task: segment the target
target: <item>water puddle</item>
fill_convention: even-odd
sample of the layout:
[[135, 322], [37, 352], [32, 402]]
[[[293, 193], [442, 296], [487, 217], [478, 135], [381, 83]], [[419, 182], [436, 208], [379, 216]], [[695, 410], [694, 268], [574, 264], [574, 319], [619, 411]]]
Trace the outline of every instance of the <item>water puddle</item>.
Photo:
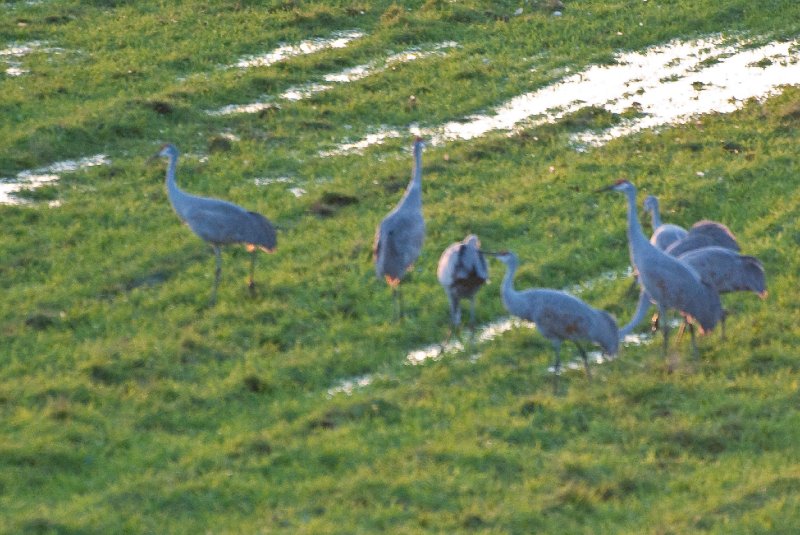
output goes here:
[[37, 41], [33, 41], [28, 43], [11, 45], [6, 48], [0, 50], [0, 58], [15, 57], [22, 57], [40, 49], [44, 43]]
[[294, 178], [287, 176], [282, 176], [278, 177], [269, 177], [255, 178], [254, 183], [258, 186], [264, 187], [277, 184], [293, 185], [287, 188], [286, 190], [298, 198], [306, 194], [307, 192], [304, 188], [294, 185], [296, 182]]
[[254, 183], [258, 186], [268, 186], [274, 184], [290, 184], [294, 183], [294, 178], [287, 176], [280, 176], [282, 177], [266, 178], [255, 178]]
[[301, 86], [291, 88], [280, 95], [281, 98], [292, 101], [298, 101], [312, 96], [317, 93], [325, 91], [331, 88], [333, 86], [324, 84], [312, 83], [308, 83]]
[[[61, 174], [74, 172], [91, 167], [111, 164], [110, 160], [104, 153], [76, 160], [70, 160], [54, 163], [48, 166], [32, 170], [22, 171], [12, 178], [0, 178], [0, 204], [19, 205], [31, 202], [13, 195], [21, 190], [28, 189], [35, 189], [59, 180]], [[61, 204], [51, 202], [49, 206], [57, 206]]]
[[[780, 93], [780, 86], [800, 84], [800, 77], [798, 41], [773, 43], [760, 47], [742, 50], [712, 42], [690, 54], [680, 46], [666, 47], [644, 55], [631, 54], [622, 58], [633, 71], [626, 91], [616, 99], [608, 99], [602, 106], [609, 112], [620, 113], [636, 108], [641, 115], [599, 133], [585, 132], [574, 136], [575, 141], [596, 147], [616, 138], [669, 124], [682, 124], [699, 115], [710, 113], [729, 113], [741, 108], [745, 101], [752, 98], [761, 99]], [[679, 53], [685, 53], [673, 68], [671, 58]], [[673, 71], [669, 79], [663, 80], [666, 67]], [[661, 64], [664, 68], [657, 68]]]
[[338, 381], [335, 385], [328, 389], [327, 393], [329, 398], [334, 396], [337, 394], [342, 393], [349, 396], [357, 389], [367, 387], [375, 380], [375, 375], [371, 374], [367, 374]]
[[381, 144], [388, 139], [404, 137], [406, 134], [394, 129], [384, 129], [372, 134], [368, 134], [364, 139], [351, 143], [344, 143], [331, 150], [321, 151], [318, 153], [320, 157], [331, 157], [361, 152], [362, 150], [374, 145]]
[[[576, 358], [566, 363], [562, 363], [561, 369], [557, 371], [553, 365], [549, 365], [547, 369], [548, 373], [561, 375], [565, 370], [569, 370], [573, 371], [578, 370], [584, 370], [585, 366], [581, 358]], [[587, 351], [587, 359], [590, 366], [604, 364], [616, 360], [617, 356], [605, 355], [599, 351]], [[562, 344], [562, 357], [564, 356], [565, 350]]]
[[208, 110], [206, 113], [213, 116], [221, 116], [237, 114], [257, 113], [268, 110], [279, 110], [281, 106], [268, 100], [245, 104], [236, 105], [234, 104], [225, 106], [216, 110]]
[[[454, 140], [469, 140], [497, 130], [512, 131], [520, 126], [525, 128], [558, 121], [566, 115], [591, 106], [619, 114], [628, 111], [635, 111], [634, 117], [602, 132], [587, 131], [572, 136], [575, 143], [586, 145], [600, 145], [614, 138], [669, 124], [678, 124], [704, 113], [727, 113], [740, 108], [746, 99], [767, 97], [777, 93], [782, 85], [800, 85], [800, 52], [797, 40], [749, 48], [747, 42], [730, 43], [718, 36], [688, 42], [674, 41], [638, 52], [619, 53], [613, 65], [594, 65], [582, 72], [570, 75], [555, 84], [513, 98], [488, 114], [474, 115], [420, 131], [435, 145]], [[395, 128], [376, 132], [359, 141], [345, 143], [319, 155], [334, 156], [360, 150], [389, 138], [409, 135]]]
[[21, 76], [30, 72], [30, 71], [21, 67], [21, 64], [14, 62], [8, 62], [10, 66], [5, 70], [6, 75], [12, 77], [16, 77]]
[[293, 57], [302, 55], [306, 55], [328, 49], [344, 48], [352, 41], [366, 35], [359, 30], [350, 30], [348, 31], [338, 32], [329, 38], [319, 38], [306, 40], [294, 45], [286, 44], [280, 46], [274, 50], [263, 55], [249, 56], [240, 59], [234, 66], [240, 68], [266, 67]]
[[[446, 356], [465, 351], [465, 346], [461, 341], [453, 339], [444, 344], [432, 344], [411, 351], [406, 355], [405, 364], [415, 366], [436, 361]], [[504, 317], [480, 327], [475, 332], [475, 342], [483, 343], [494, 339], [504, 333], [513, 329], [522, 327], [534, 330], [536, 324], [513, 317]], [[340, 393], [350, 395], [356, 390], [368, 386], [374, 382], [376, 374], [366, 374], [341, 380], [328, 389], [328, 398]], [[625, 336], [621, 343], [625, 347], [632, 347], [650, 344], [654, 338], [654, 333], [649, 332], [632, 333]], [[614, 361], [618, 356], [605, 355], [599, 351], [588, 351], [587, 355], [590, 365], [598, 365]], [[561, 373], [565, 370], [583, 370], [584, 366], [582, 359], [576, 358], [562, 365]], [[480, 358], [480, 353], [474, 353], [469, 358], [473, 363]], [[669, 322], [671, 327], [676, 327], [680, 324], [679, 320], [673, 319]], [[556, 373], [552, 365], [548, 367], [548, 373]], [[470, 336], [466, 330], [463, 336]], [[587, 286], [588, 282], [581, 286]]]
[[[452, 340], [444, 344], [432, 344], [409, 352], [406, 356], [406, 364], [413, 365], [419, 365], [426, 362], [438, 360], [445, 355], [463, 351], [465, 346], [458, 340]], [[476, 329], [475, 338], [476, 342], [484, 342], [489, 341], [506, 332], [514, 328], [520, 327], [535, 328], [534, 324], [514, 317], [506, 317], [482, 326]], [[465, 328], [464, 335], [466, 337], [471, 336]]]
[[[448, 41], [440, 43], [411, 48], [402, 52], [391, 55], [382, 61], [377, 61], [345, 69], [337, 73], [324, 74], [322, 78], [326, 83], [311, 82], [290, 88], [278, 96], [282, 99], [292, 101], [299, 101], [333, 88], [333, 84], [350, 83], [393, 67], [397, 64], [410, 62], [436, 55], [444, 55], [444, 50], [458, 46], [456, 42]], [[266, 96], [257, 102], [238, 105], [228, 105], [216, 110], [209, 110], [207, 114], [219, 116], [235, 114], [257, 113], [270, 108], [281, 109], [278, 105], [272, 102], [272, 97]], [[335, 48], [344, 46], [350, 41], [346, 41], [341, 46], [325, 48]], [[302, 48], [302, 42], [297, 48]]]
[[29, 73], [31, 71], [24, 67], [22, 60], [27, 56], [35, 53], [58, 54], [65, 53], [64, 49], [56, 47], [45, 47], [46, 43], [41, 41], [30, 41], [30, 42], [19, 44], [12, 44], [0, 50], [0, 62], [5, 63], [7, 66], [4, 71], [7, 76], [12, 77], [18, 77]]
[[55, 51], [55, 49], [42, 49], [43, 43], [39, 41], [33, 41], [27, 43], [10, 45], [4, 49], [0, 49], [0, 58], [7, 66], [4, 71], [7, 76], [14, 77], [21, 76], [30, 72], [29, 70], [24, 68], [20, 59], [32, 53], [39, 51]]
[[639, 346], [646, 345], [652, 342], [654, 337], [654, 333], [650, 332], [644, 332], [640, 333], [632, 333], [625, 336], [621, 342], [624, 347], [634, 347]]
[[335, 83], [346, 83], [356, 81], [366, 77], [374, 73], [374, 67], [370, 64], [366, 64], [348, 68], [338, 73], [332, 73], [324, 75], [323, 79], [328, 82]]
[[454, 41], [445, 41], [434, 45], [414, 47], [396, 54], [392, 54], [386, 59], [384, 67], [390, 67], [399, 63], [406, 63], [434, 56], [443, 56], [446, 49], [458, 47], [458, 43]]
[[622, 270], [613, 270], [604, 272], [594, 278], [563, 288], [563, 291], [577, 296], [584, 292], [592, 289], [601, 284], [615, 281], [627, 278], [632, 277], [633, 273], [633, 269], [629, 266]]

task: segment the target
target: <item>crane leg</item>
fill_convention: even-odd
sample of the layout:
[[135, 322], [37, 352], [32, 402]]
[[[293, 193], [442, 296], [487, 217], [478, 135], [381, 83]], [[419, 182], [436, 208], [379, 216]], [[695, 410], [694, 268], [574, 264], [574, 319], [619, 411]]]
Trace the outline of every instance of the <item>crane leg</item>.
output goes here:
[[209, 305], [212, 306], [215, 304], [216, 300], [217, 290], [221, 276], [221, 252], [220, 247], [216, 245], [211, 245], [214, 251], [215, 257], [215, 276], [210, 299]]
[[587, 354], [584, 348], [577, 342], [574, 342], [582, 358], [584, 365], [587, 377], [590, 382], [592, 378]]
[[663, 356], [666, 357], [668, 348], [669, 324], [667, 320], [666, 309], [659, 305], [659, 315], [661, 319], [660, 324], [663, 335]]
[[469, 324], [470, 332], [470, 339], [473, 344], [475, 341], [475, 329], [476, 325], [475, 310], [475, 296], [473, 295], [470, 299], [470, 320]]
[[676, 338], [676, 342], [679, 343], [682, 339], [682, 337], [686, 329], [688, 322], [685, 318], [684, 321], [680, 324], [678, 332]]
[[256, 259], [256, 255], [257, 249], [254, 248], [251, 252], [250, 274], [249, 277], [248, 286], [251, 296], [255, 296], [255, 289], [254, 274]]
[[393, 286], [393, 299], [395, 306], [396, 319], [401, 321], [404, 315], [403, 310], [403, 305], [402, 294], [398, 286]]
[[450, 310], [450, 324], [447, 335], [441, 346], [440, 355], [445, 352], [447, 343], [451, 341], [454, 333], [458, 329], [460, 322], [460, 317], [457, 299], [453, 299], [452, 295], [448, 294]]
[[659, 330], [660, 321], [660, 317], [658, 312], [652, 315], [651, 322], [650, 321], [651, 331], [655, 332]]
[[723, 310], [722, 315], [720, 320], [721, 326], [721, 339], [724, 341], [726, 338], [725, 323], [726, 318], [728, 314], [727, 310]]
[[557, 395], [559, 390], [559, 380], [561, 373], [561, 363], [560, 358], [561, 342], [556, 340], [553, 344], [555, 354], [555, 358], [553, 378], [553, 389], [554, 395]]
[[693, 324], [687, 321], [686, 324], [690, 333], [691, 344], [692, 348], [692, 354], [694, 359], [697, 360], [699, 355], [698, 348], [696, 342], [695, 329]]

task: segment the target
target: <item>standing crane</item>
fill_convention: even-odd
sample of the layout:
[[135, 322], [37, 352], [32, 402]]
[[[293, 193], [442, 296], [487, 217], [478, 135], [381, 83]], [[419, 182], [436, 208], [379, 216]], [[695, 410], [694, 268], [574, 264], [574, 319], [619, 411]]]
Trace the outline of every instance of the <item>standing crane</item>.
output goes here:
[[461, 321], [461, 310], [459, 305], [460, 299], [470, 299], [470, 327], [474, 332], [475, 320], [475, 296], [480, 287], [484, 285], [488, 278], [488, 269], [485, 259], [480, 250], [480, 242], [477, 236], [470, 234], [463, 241], [454, 243], [447, 247], [440, 257], [437, 270], [437, 278], [447, 294], [450, 306], [450, 316], [452, 325], [449, 331], [445, 342], [451, 338], [454, 329], [459, 329]]
[[[627, 218], [628, 222], [627, 232], [630, 254], [634, 268], [638, 273], [641, 290], [640, 300], [648, 298], [655, 302], [661, 316], [665, 318], [667, 309], [675, 309], [683, 316], [700, 324], [701, 333], [712, 330], [722, 317], [722, 308], [718, 292], [707, 283], [702, 281], [699, 274], [689, 265], [667, 254], [651, 244], [644, 234], [637, 215], [635, 186], [627, 180], [620, 180], [598, 191], [617, 191], [625, 194], [628, 202]], [[669, 326], [667, 321], [660, 321], [663, 338], [663, 353], [667, 354]], [[693, 354], [697, 356], [697, 348], [694, 337], [694, 330], [691, 328]]]
[[277, 243], [276, 232], [269, 220], [260, 214], [246, 210], [232, 203], [222, 200], [192, 195], [181, 190], [177, 185], [175, 179], [176, 169], [179, 152], [173, 144], [165, 144], [153, 158], [163, 157], [169, 158], [166, 176], [166, 187], [170, 203], [181, 220], [188, 225], [195, 234], [211, 245], [216, 258], [215, 276], [210, 299], [210, 305], [214, 304], [221, 274], [221, 245], [240, 243], [245, 244], [247, 249], [251, 254], [251, 262], [248, 286], [252, 292], [255, 286], [254, 279], [255, 260], [257, 248], [269, 253], [275, 250]]
[[[719, 294], [741, 291], [749, 291], [755, 293], [762, 299], [766, 298], [767, 294], [765, 273], [763, 265], [756, 257], [742, 255], [733, 250], [718, 246], [711, 246], [690, 250], [678, 257], [680, 261], [685, 262], [697, 271], [703, 281], [716, 289]], [[620, 337], [624, 338], [628, 334], [639, 324], [646, 314], [650, 304], [647, 295], [643, 292], [633, 318], [629, 324], [620, 329]], [[722, 337], [725, 338], [725, 319], [727, 314], [724, 310], [721, 319]], [[655, 316], [652, 323], [658, 320]]]
[[373, 253], [377, 278], [384, 278], [392, 289], [398, 318], [403, 318], [402, 297], [399, 290], [401, 279], [417, 259], [420, 253], [425, 238], [425, 224], [422, 211], [422, 152], [425, 144], [422, 138], [416, 137], [413, 146], [414, 165], [411, 179], [403, 196], [396, 206], [381, 222], [375, 232]]
[[687, 233], [686, 229], [675, 224], [662, 223], [660, 215], [658, 198], [652, 195], [648, 195], [645, 199], [643, 205], [644, 211], [650, 213], [651, 217], [653, 232], [650, 239], [650, 243], [663, 251], [671, 244], [686, 237]]
[[576, 346], [583, 360], [587, 378], [592, 379], [587, 354], [580, 342], [589, 341], [600, 345], [606, 354], [613, 355], [617, 353], [619, 341], [617, 323], [609, 313], [591, 307], [578, 298], [560, 290], [536, 288], [518, 291], [513, 288], [513, 281], [518, 265], [518, 259], [514, 253], [505, 251], [496, 253], [484, 253], [495, 257], [507, 266], [501, 288], [501, 293], [504, 306], [513, 315], [535, 323], [537, 328], [552, 344], [555, 354], [555, 380], [554, 387], [557, 391], [557, 379], [561, 369], [560, 354], [561, 345], [564, 340], [571, 340]]
[[[651, 243], [672, 256], [679, 257], [690, 251], [710, 247], [724, 247], [735, 253], [740, 250], [737, 240], [728, 227], [721, 223], [708, 220], [702, 220], [694, 224], [688, 232], [681, 227], [675, 225], [661, 224], [658, 201], [655, 196], [649, 195], [644, 202], [645, 211], [651, 212], [654, 231], [650, 239]], [[637, 309], [631, 322], [620, 330], [621, 336], [626, 336], [639, 324], [646, 314], [650, 305], [650, 298], [645, 294], [641, 294], [637, 305]], [[659, 316], [657, 312], [652, 318], [651, 323], [655, 329], [658, 324]], [[723, 259], [717, 254], [718, 260], [724, 264], [733, 261]], [[712, 280], [708, 282], [722, 292]], [[724, 313], [722, 322], [723, 337], [724, 339]]]

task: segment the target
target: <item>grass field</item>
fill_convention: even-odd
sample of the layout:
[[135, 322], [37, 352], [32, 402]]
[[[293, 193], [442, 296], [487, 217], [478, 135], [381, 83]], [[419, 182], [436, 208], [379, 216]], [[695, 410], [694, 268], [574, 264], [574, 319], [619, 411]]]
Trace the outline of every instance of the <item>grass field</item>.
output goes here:
[[[520, 94], [536, 91], [595, 64], [614, 65], [616, 53], [711, 36], [758, 45], [800, 37], [800, 4], [792, 0], [607, 0], [521, 1], [317, 2], [154, 2], [44, 0], [0, 2], [0, 168], [4, 181], [60, 163], [103, 154], [110, 163], [59, 174], [60, 179], [16, 192], [21, 204], [0, 204], [0, 533], [718, 533], [795, 533], [800, 522], [800, 299], [800, 182], [796, 147], [800, 125], [800, 88], [789, 87], [766, 99], [746, 99], [733, 113], [713, 113], [594, 146], [575, 143], [575, 132], [599, 132], [639, 114], [584, 107], [558, 119], [429, 145], [423, 156], [424, 209], [428, 231], [422, 255], [403, 285], [408, 318], [395, 323], [390, 290], [374, 276], [371, 248], [375, 226], [399, 198], [411, 172], [411, 134], [488, 112]], [[488, 249], [513, 249], [522, 260], [516, 287], [581, 288], [580, 297], [626, 324], [636, 305], [629, 278], [608, 275], [628, 268], [623, 197], [591, 192], [623, 176], [660, 198], [665, 221], [687, 226], [704, 217], [724, 222], [736, 233], [744, 252], [763, 260], [770, 297], [734, 294], [723, 299], [730, 312], [725, 340], [716, 332], [700, 339], [700, 359], [690, 359], [688, 339], [677, 343], [666, 361], [657, 344], [628, 345], [613, 362], [595, 366], [591, 384], [580, 370], [565, 372], [560, 396], [551, 392], [551, 345], [534, 330], [520, 326], [465, 350], [410, 366], [406, 354], [442, 340], [448, 329], [447, 300], [434, 274], [444, 247], [474, 231]], [[147, 162], [165, 141], [182, 149], [177, 182], [192, 193], [222, 197], [265, 214], [279, 227], [278, 251], [257, 258], [255, 298], [247, 292], [248, 253], [241, 247], [227, 247], [216, 307], [206, 307], [213, 276], [213, 254], [176, 217], [166, 198], [163, 161]], [[504, 266], [492, 262], [492, 283], [478, 294], [478, 321], [483, 325], [505, 316], [498, 292]], [[364, 149], [326, 153], [388, 131], [400, 132]], [[255, 113], [218, 113], [227, 106], [256, 104]], [[336, 388], [352, 378], [365, 378], [363, 387]], [[237, 65], [272, 52], [258, 67]]]

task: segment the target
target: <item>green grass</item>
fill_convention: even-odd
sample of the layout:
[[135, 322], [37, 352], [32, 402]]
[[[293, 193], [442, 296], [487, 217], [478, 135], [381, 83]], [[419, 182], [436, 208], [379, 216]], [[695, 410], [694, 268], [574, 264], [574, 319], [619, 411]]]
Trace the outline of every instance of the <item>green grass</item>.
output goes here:
[[[42, 50], [19, 60], [32, 72], [20, 77], [0, 76], [0, 178], [63, 160], [106, 152], [114, 163], [70, 174], [45, 189], [28, 191], [30, 206], [0, 206], [4, 230], [0, 238], [0, 530], [4, 533], [456, 533], [793, 533], [800, 522], [800, 419], [797, 276], [800, 271], [800, 204], [797, 156], [799, 89], [694, 123], [623, 138], [582, 154], [570, 148], [570, 132], [611, 125], [620, 118], [593, 108], [572, 115], [562, 123], [428, 148], [424, 156], [424, 197], [428, 234], [422, 256], [403, 289], [409, 318], [394, 324], [390, 291], [374, 277], [370, 253], [375, 225], [397, 200], [410, 172], [409, 139], [396, 139], [357, 155], [319, 159], [317, 152], [376, 127], [430, 126], [482, 111], [594, 62], [607, 62], [614, 51], [716, 33], [778, 39], [800, 34], [800, 5], [793, 1], [567, 1], [562, 18], [552, 17], [544, 2], [211, 2], [0, 2], [0, 47], [40, 40]], [[579, 371], [562, 376], [563, 395], [552, 395], [549, 345], [538, 333], [518, 328], [478, 347], [478, 360], [460, 352], [420, 366], [404, 365], [406, 352], [442, 339], [448, 325], [446, 297], [434, 277], [439, 253], [450, 243], [474, 231], [489, 249], [514, 249], [522, 263], [516, 286], [566, 287], [628, 265], [622, 196], [593, 196], [591, 191], [623, 176], [660, 198], [666, 221], [688, 226], [703, 217], [723, 221], [766, 267], [770, 296], [727, 295], [728, 335], [701, 338], [701, 358], [691, 361], [686, 340], [676, 345], [678, 368], [671, 372], [656, 344], [625, 348], [617, 361], [596, 367], [591, 385]], [[248, 254], [241, 248], [226, 248], [218, 304], [207, 309], [214, 255], [177, 220], [165, 197], [162, 162], [145, 162], [167, 140], [183, 150], [177, 181], [190, 192], [224, 197], [267, 215], [280, 227], [278, 252], [257, 260], [258, 297], [247, 293]], [[460, 43], [444, 57], [430, 56], [260, 115], [210, 116], [205, 110], [254, 100], [394, 52], [449, 40]], [[225, 69], [243, 56], [268, 52], [278, 45], [352, 29], [367, 34], [347, 48], [324, 51], [260, 69]], [[626, 322], [636, 305], [626, 280], [599, 282], [581, 296]], [[493, 263], [491, 284], [478, 295], [481, 324], [504, 314], [497, 292], [503, 266]], [[338, 379], [376, 373], [375, 382], [348, 395], [327, 393]], [[255, 178], [289, 176], [308, 193], [296, 199], [282, 183], [258, 187]], [[234, 133], [239, 141], [220, 143], [222, 133]]]

